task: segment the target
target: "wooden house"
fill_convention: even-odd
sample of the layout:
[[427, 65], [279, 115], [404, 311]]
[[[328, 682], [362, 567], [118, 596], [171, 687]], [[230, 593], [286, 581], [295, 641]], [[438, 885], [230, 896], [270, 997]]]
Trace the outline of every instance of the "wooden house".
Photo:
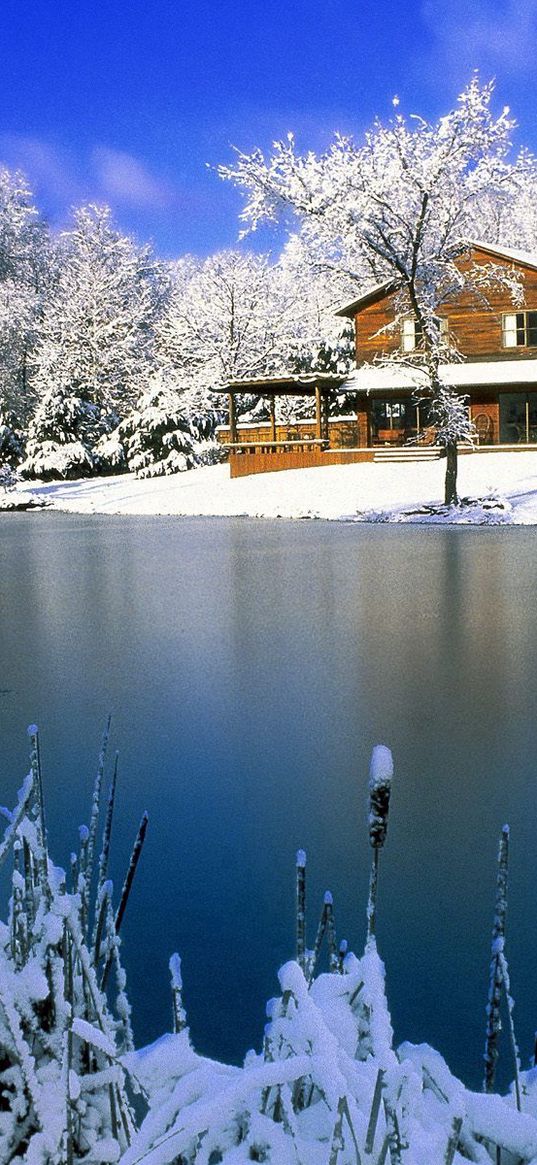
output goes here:
[[[428, 419], [426, 378], [419, 368], [420, 335], [413, 316], [396, 311], [397, 289], [393, 282], [376, 286], [336, 313], [355, 322], [356, 368], [346, 376], [325, 373], [240, 381], [227, 385], [230, 411], [229, 425], [219, 431], [219, 438], [228, 450], [232, 476], [261, 471], [356, 461], [441, 455]], [[476, 433], [476, 450], [482, 453], [500, 446], [507, 449], [537, 448], [537, 258], [519, 252], [476, 243], [462, 253], [460, 263], [504, 265], [517, 274], [523, 290], [524, 308], [515, 308], [509, 290], [492, 285], [486, 292], [464, 292], [438, 307], [439, 323], [459, 352], [462, 360], [441, 366], [442, 380], [466, 397]], [[315, 401], [315, 419], [291, 425], [277, 425], [275, 401], [279, 396], [311, 394]], [[268, 397], [270, 418], [266, 423], [246, 426], [237, 422], [236, 397], [243, 392]], [[335, 400], [343, 394], [352, 404], [343, 417], [336, 415]], [[404, 354], [417, 360], [397, 360]]]

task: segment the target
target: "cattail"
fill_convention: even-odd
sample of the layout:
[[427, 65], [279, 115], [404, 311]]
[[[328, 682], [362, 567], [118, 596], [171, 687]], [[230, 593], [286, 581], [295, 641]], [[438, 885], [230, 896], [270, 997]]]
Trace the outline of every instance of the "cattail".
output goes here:
[[324, 898], [324, 902], [326, 917], [326, 930], [329, 961], [329, 968], [331, 972], [336, 972], [339, 968], [336, 933], [332, 894], [327, 890]]
[[393, 767], [393, 758], [390, 750], [385, 745], [378, 745], [373, 748], [370, 765], [369, 780], [369, 815], [368, 820], [370, 845], [373, 849], [373, 858], [371, 867], [367, 913], [367, 933], [366, 946], [375, 945], [379, 858], [380, 852], [386, 839]]
[[371, 846], [376, 849], [383, 846], [386, 838], [391, 787], [391, 782], [393, 775], [393, 758], [390, 750], [385, 745], [378, 745], [373, 748], [370, 764], [369, 781], [370, 807], [369, 812], [369, 837]]
[[339, 944], [338, 957], [338, 968], [341, 974], [343, 973], [344, 967], [344, 961], [348, 951], [348, 943], [346, 939], [342, 939]]
[[296, 856], [296, 955], [297, 961], [302, 970], [305, 971], [306, 961], [306, 852], [302, 849], [298, 849]]
[[499, 1053], [498, 1049], [499, 1035], [501, 1028], [500, 1006], [502, 985], [502, 968], [501, 957], [504, 948], [508, 887], [509, 825], [504, 825], [499, 844], [496, 895], [496, 904], [492, 938], [488, 1001], [486, 1012], [487, 1016], [486, 1039], [484, 1058], [485, 1064], [485, 1073], [483, 1087], [484, 1092], [492, 1092], [494, 1088], [495, 1072]]

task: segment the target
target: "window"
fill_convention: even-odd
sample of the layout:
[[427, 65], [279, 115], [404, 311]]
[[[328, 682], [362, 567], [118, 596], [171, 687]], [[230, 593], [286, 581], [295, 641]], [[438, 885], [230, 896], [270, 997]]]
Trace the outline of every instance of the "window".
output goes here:
[[502, 316], [502, 339], [504, 347], [537, 347], [537, 311], [526, 311], [528, 312], [507, 313]]
[[[403, 352], [410, 352], [420, 348], [422, 339], [422, 329], [419, 323], [413, 318], [408, 318], [401, 321], [401, 348]], [[448, 320], [443, 318], [437, 318], [436, 322], [439, 324], [441, 340], [448, 336]]]

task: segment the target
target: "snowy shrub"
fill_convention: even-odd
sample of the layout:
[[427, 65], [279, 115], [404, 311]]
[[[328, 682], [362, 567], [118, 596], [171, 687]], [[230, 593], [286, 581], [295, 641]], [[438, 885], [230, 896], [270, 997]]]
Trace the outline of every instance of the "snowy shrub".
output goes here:
[[7, 924], [0, 925], [0, 1161], [24, 1160], [29, 1165], [74, 1165], [80, 1161], [116, 1162], [132, 1139], [136, 1127], [127, 1090], [126, 1072], [118, 1057], [132, 1048], [129, 1007], [125, 993], [125, 977], [120, 960], [118, 930], [128, 892], [129, 876], [116, 914], [112, 908], [113, 885], [106, 879], [116, 775], [111, 784], [99, 863], [95, 864], [97, 832], [107, 736], [106, 731], [98, 766], [89, 828], [81, 826], [79, 852], [72, 855], [71, 886], [68, 890], [65, 872], [52, 864], [48, 854], [37, 728], [30, 726], [31, 767], [13, 812], [3, 811], [9, 822], [0, 849], [0, 864], [12, 852], [11, 897]]
[[16, 486], [17, 476], [11, 467], [11, 466], [6, 463], [0, 463], [0, 489], [7, 491], [12, 489]]
[[220, 457], [220, 448], [212, 437], [214, 426], [213, 418], [209, 414], [193, 409], [187, 392], [182, 392], [169, 382], [165, 373], [158, 373], [153, 377], [149, 387], [140, 400], [137, 407], [122, 421], [114, 435], [124, 448], [127, 467], [141, 478], [158, 476], [182, 472], [200, 464], [211, 464]]
[[14, 419], [0, 412], [0, 461], [14, 468], [21, 461], [23, 452], [23, 435], [16, 425]]
[[118, 427], [111, 432], [106, 433], [99, 439], [94, 448], [93, 452], [95, 463], [98, 467], [100, 473], [116, 473], [128, 470], [125, 449]]
[[107, 421], [98, 407], [66, 390], [54, 388], [47, 392], [38, 407], [30, 426], [25, 459], [20, 468], [22, 476], [29, 478], [74, 478], [94, 473], [96, 463], [92, 450], [107, 426]]

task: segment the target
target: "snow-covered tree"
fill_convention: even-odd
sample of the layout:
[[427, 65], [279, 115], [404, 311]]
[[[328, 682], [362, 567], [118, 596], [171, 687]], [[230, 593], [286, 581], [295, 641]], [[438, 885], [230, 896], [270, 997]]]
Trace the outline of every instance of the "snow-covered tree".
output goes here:
[[305, 236], [328, 260], [353, 273], [362, 285], [389, 281], [398, 292], [399, 316], [413, 314], [422, 336], [420, 359], [428, 374], [428, 390], [440, 415], [438, 438], [447, 450], [446, 503], [456, 501], [457, 441], [470, 438], [469, 423], [460, 403], [441, 381], [440, 364], [456, 356], [440, 331], [437, 307], [465, 289], [486, 293], [487, 287], [503, 278], [500, 267], [481, 268], [456, 262], [466, 241], [485, 231], [487, 222], [502, 207], [504, 222], [519, 198], [523, 184], [536, 183], [536, 165], [525, 151], [510, 161], [513, 121], [506, 108], [496, 117], [492, 111], [493, 84], [481, 85], [476, 75], [460, 96], [455, 108], [433, 125], [419, 116], [408, 122], [397, 110], [386, 126], [377, 120], [360, 145], [339, 135], [325, 155], [298, 154], [293, 136], [277, 144], [268, 160], [259, 149], [248, 155], [238, 152], [235, 165], [221, 167], [220, 174], [247, 192], [242, 217], [247, 229], [253, 230], [263, 220], [276, 221], [289, 214], [300, 222]]
[[146, 386], [153, 363], [153, 326], [162, 290], [159, 269], [148, 248], [140, 248], [114, 228], [108, 207], [85, 206], [75, 212], [74, 229], [62, 236], [59, 243], [57, 281], [44, 309], [35, 356], [36, 371], [35, 382], [41, 398], [31, 425], [24, 472], [33, 477], [47, 470], [55, 474], [61, 461], [63, 477], [100, 468], [95, 448], [99, 440], [112, 430], [134, 405]]
[[[292, 371], [305, 371], [323, 361], [327, 369], [341, 363], [346, 345], [342, 337], [341, 322], [334, 319], [333, 310], [345, 293], [335, 291], [334, 282], [314, 272], [300, 240], [290, 242], [279, 260], [273, 263], [269, 256], [240, 251], [225, 251], [201, 261], [188, 257], [174, 266], [172, 295], [157, 328], [159, 359], [169, 361], [186, 393], [184, 403], [193, 413], [212, 412], [215, 422], [221, 417], [221, 399], [210, 391], [230, 381], [267, 376]], [[241, 400], [242, 414], [263, 416], [266, 406], [258, 396], [245, 396]]]
[[285, 296], [275, 283], [268, 257], [245, 252], [225, 251], [200, 262], [187, 257], [176, 265], [174, 283], [167, 310], [159, 324], [159, 336], [161, 347], [180, 371], [184, 370], [188, 377], [193, 372], [208, 389], [234, 379], [269, 372], [278, 361], [278, 313], [288, 310]]
[[221, 452], [212, 436], [214, 427], [211, 413], [205, 408], [198, 410], [191, 394], [178, 388], [170, 370], [164, 367], [153, 374], [147, 388], [134, 408], [111, 435], [100, 443], [98, 450], [104, 460], [113, 442], [118, 442], [127, 468], [141, 477], [150, 477], [181, 472], [199, 464], [210, 463], [220, 458]]
[[0, 455], [15, 465], [21, 458], [25, 431], [33, 406], [35, 395], [33, 380], [33, 357], [42, 298], [48, 284], [49, 272], [49, 242], [46, 230], [38, 215], [29, 186], [21, 174], [0, 168]]

